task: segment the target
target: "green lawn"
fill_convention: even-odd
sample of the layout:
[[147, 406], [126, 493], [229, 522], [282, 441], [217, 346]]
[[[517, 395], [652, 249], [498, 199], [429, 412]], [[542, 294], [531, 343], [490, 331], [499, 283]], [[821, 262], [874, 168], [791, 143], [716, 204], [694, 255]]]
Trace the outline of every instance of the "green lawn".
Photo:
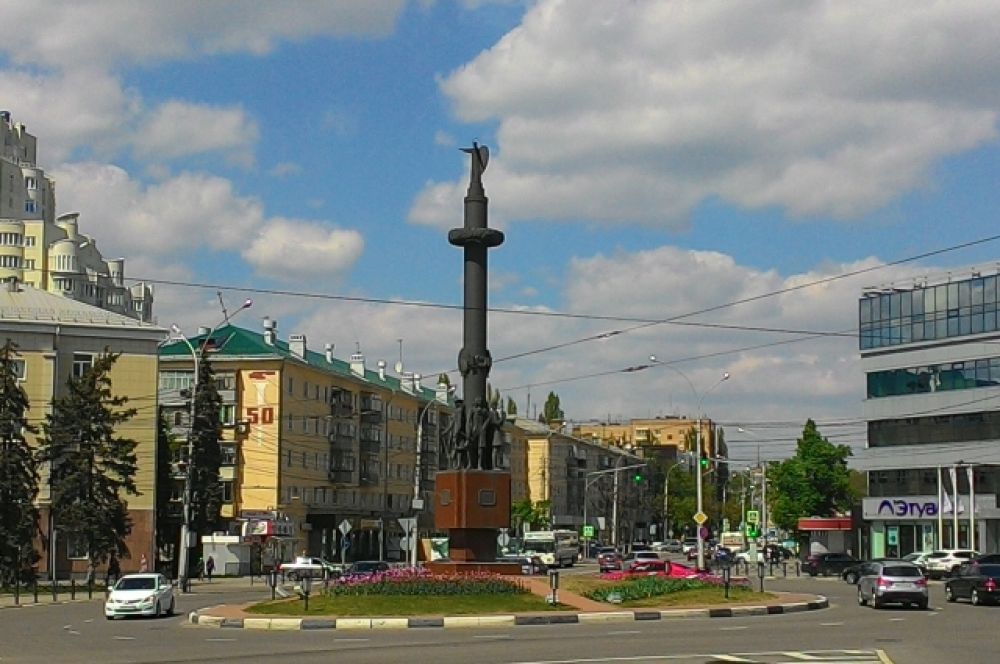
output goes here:
[[552, 607], [545, 602], [544, 598], [530, 594], [512, 595], [464, 596], [376, 596], [310, 596], [308, 614], [304, 610], [304, 602], [300, 599], [291, 599], [259, 604], [246, 609], [250, 613], [270, 615], [299, 616], [338, 616], [342, 617], [431, 616], [482, 614], [499, 614], [521, 612], [536, 612], [556, 610], [571, 610], [571, 607], [563, 606]]
[[[772, 600], [777, 597], [772, 593], [762, 593], [746, 588], [730, 587], [729, 598], [725, 598], [724, 587], [717, 587], [688, 589], [648, 598], [627, 601], [610, 606], [619, 606], [628, 608], [659, 607], [678, 608], [686, 606], [727, 605], [754, 604]], [[567, 576], [561, 580], [561, 586], [566, 590], [582, 596], [600, 587], [618, 585], [628, 581], [611, 581], [588, 575]]]

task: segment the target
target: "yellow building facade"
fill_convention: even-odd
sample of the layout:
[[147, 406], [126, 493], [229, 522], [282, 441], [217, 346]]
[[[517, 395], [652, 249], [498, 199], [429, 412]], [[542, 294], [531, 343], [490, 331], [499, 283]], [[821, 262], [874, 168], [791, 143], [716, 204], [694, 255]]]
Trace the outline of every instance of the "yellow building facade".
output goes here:
[[[267, 319], [262, 333], [230, 326], [212, 332], [207, 354], [218, 380], [232, 389], [222, 390], [224, 427], [222, 480], [226, 486], [221, 526], [229, 533], [264, 540], [262, 555], [272, 555], [280, 561], [304, 551], [333, 559], [404, 559], [399, 518], [417, 517], [423, 532], [431, 529], [430, 496], [440, 457], [440, 434], [453, 409], [446, 386], [427, 389], [416, 376], [388, 376], [383, 361], [373, 370], [366, 368], [364, 355], [354, 352], [347, 361], [334, 358], [331, 344], [322, 353], [308, 350], [305, 335], [291, 335], [287, 342], [277, 338], [276, 323]], [[186, 402], [178, 393], [189, 383], [194, 364], [189, 347], [180, 341], [162, 348], [160, 396], [165, 411], [173, 411], [174, 435], [187, 434]], [[423, 417], [422, 442], [418, 470], [417, 445], [417, 417]], [[193, 348], [198, 350], [210, 335], [206, 333], [190, 339]], [[413, 507], [417, 497], [424, 501], [423, 509]]]

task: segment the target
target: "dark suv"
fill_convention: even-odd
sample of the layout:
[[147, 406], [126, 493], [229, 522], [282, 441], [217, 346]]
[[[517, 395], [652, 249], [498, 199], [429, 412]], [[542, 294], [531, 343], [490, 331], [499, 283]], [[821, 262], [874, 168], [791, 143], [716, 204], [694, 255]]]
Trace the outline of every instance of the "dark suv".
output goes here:
[[847, 567], [858, 564], [859, 560], [845, 553], [825, 553], [811, 556], [806, 560], [803, 566], [803, 570], [811, 576], [836, 574], [840, 575]]

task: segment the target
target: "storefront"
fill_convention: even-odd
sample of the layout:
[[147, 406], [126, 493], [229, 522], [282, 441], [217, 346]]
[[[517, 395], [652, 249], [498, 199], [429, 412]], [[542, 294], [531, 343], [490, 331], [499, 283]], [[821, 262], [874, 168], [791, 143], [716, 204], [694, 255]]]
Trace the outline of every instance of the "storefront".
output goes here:
[[971, 502], [968, 496], [960, 496], [956, 513], [952, 506], [953, 501], [949, 500], [942, 506], [935, 495], [897, 496], [866, 498], [862, 500], [863, 519], [868, 531], [868, 552], [871, 557], [901, 557], [911, 553], [946, 548], [973, 548], [982, 552], [996, 552], [1000, 538], [1000, 515], [995, 494], [980, 494], [975, 496], [975, 508], [971, 511], [965, 506]]

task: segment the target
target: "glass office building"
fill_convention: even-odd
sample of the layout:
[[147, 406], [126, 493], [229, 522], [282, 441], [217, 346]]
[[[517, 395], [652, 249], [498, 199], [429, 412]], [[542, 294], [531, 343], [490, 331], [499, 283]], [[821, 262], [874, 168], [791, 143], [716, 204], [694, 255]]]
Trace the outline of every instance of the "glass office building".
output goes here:
[[867, 427], [867, 448], [852, 460], [853, 467], [867, 472], [869, 496], [863, 503], [862, 554], [873, 556], [891, 556], [935, 548], [969, 547], [991, 552], [1000, 551], [1000, 510], [997, 503], [1000, 483], [1000, 447], [1000, 333], [997, 319], [998, 275], [974, 272], [930, 282], [866, 291], [859, 300], [859, 346], [867, 393], [863, 409]]

